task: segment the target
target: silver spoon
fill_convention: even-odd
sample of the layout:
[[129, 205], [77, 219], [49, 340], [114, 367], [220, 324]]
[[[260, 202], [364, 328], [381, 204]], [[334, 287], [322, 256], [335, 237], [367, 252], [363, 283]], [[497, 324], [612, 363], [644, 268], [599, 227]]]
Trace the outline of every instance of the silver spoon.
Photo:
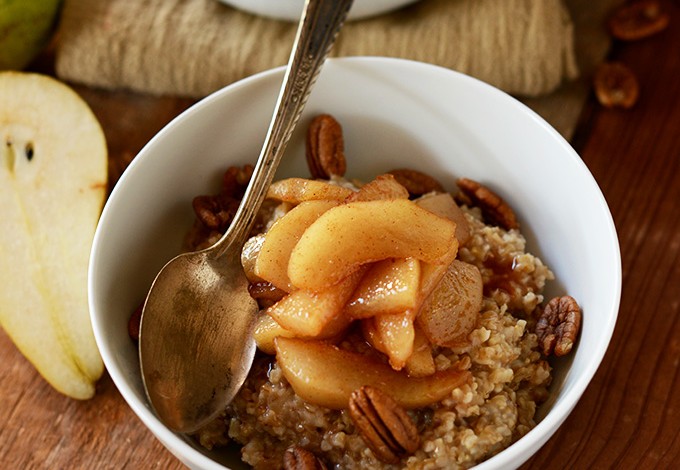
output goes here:
[[178, 256], [165, 265], [154, 281], [145, 303], [141, 323], [139, 350], [143, 382], [150, 403], [161, 420], [174, 431], [187, 433], [195, 431], [216, 417], [232, 400], [245, 380], [254, 359], [255, 347], [252, 331], [257, 305], [246, 290], [248, 285], [240, 261], [240, 254], [294, 128], [300, 116], [313, 85], [350, 8], [353, 0], [307, 0], [271, 123], [260, 155], [240, 206], [229, 228], [222, 238], [209, 249]]

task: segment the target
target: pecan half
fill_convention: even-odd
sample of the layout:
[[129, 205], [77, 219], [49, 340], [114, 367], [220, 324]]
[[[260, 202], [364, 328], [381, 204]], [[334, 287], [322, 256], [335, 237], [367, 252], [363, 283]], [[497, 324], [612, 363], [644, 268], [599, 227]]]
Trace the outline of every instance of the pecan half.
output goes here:
[[254, 166], [250, 164], [247, 164], [242, 167], [234, 166], [229, 167], [225, 172], [223, 176], [222, 187], [221, 194], [229, 198], [234, 198], [241, 199], [252, 175], [254, 170]]
[[332, 176], [344, 176], [346, 169], [346, 161], [344, 153], [344, 140], [341, 125], [330, 115], [324, 114], [318, 116], [313, 119], [308, 129], [306, 144], [306, 155], [307, 161], [312, 177], [318, 179], [328, 179]]
[[219, 230], [225, 219], [228, 219], [227, 215], [221, 208], [217, 197], [208, 195], [204, 195], [200, 196], [196, 196], [191, 203], [198, 220], [207, 228], [214, 230]]
[[639, 93], [639, 85], [637, 79], [634, 74], [628, 67], [621, 63], [617, 62], [604, 63], [599, 65], [595, 73], [594, 82], [594, 87], [597, 99], [604, 106], [608, 108], [618, 107], [628, 109], [635, 105], [638, 99]]
[[349, 402], [349, 413], [355, 425], [366, 443], [378, 459], [384, 462], [394, 464], [398, 463], [403, 456], [412, 454], [418, 449], [420, 442], [417, 428], [405, 410], [384, 392], [370, 386], [364, 386], [352, 392]]
[[508, 230], [519, 228], [519, 224], [512, 208], [496, 193], [477, 182], [473, 180], [465, 178], [461, 178], [456, 182], [463, 195], [467, 200], [462, 201], [467, 204], [479, 207], [489, 223], [502, 227]]
[[236, 166], [229, 167], [223, 175], [222, 186], [218, 194], [210, 195], [203, 195], [195, 197], [192, 202], [193, 209], [199, 222], [206, 228], [210, 230], [222, 232], [226, 231], [238, 208], [246, 188], [253, 172], [253, 166], [248, 164], [240, 168]]
[[417, 197], [432, 192], [446, 192], [440, 182], [433, 177], [425, 173], [411, 169], [396, 169], [388, 172], [390, 174], [394, 176], [397, 182], [406, 188], [411, 197]]
[[667, 12], [663, 11], [658, 0], [644, 0], [624, 5], [615, 11], [608, 21], [608, 25], [611, 35], [618, 39], [626, 41], [634, 41], [648, 37], [663, 31], [668, 25], [670, 20], [670, 16]]
[[292, 446], [285, 451], [283, 459], [283, 466], [284, 470], [325, 470], [327, 469], [326, 465], [311, 452], [299, 446]]
[[575, 299], [569, 296], [563, 296], [551, 299], [544, 308], [537, 322], [535, 331], [538, 337], [540, 347], [544, 355], [549, 355], [554, 353], [557, 356], [562, 356], [568, 354], [571, 350], [574, 344], [580, 328], [581, 320], [581, 310]]

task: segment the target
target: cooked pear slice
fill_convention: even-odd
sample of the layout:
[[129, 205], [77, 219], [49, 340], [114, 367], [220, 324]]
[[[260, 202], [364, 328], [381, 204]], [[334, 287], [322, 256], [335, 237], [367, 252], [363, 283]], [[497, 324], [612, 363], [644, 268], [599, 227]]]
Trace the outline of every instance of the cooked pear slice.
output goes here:
[[401, 370], [406, 364], [413, 351], [415, 334], [414, 327], [414, 320], [417, 313], [413, 310], [409, 310], [397, 314], [379, 315], [362, 321], [362, 331], [366, 340], [377, 350], [384, 353], [388, 358], [391, 367], [395, 370]]
[[345, 307], [345, 313], [355, 319], [367, 318], [380, 314], [388, 314], [399, 313], [415, 307], [418, 298], [420, 283], [420, 262], [413, 258], [399, 258], [380, 261], [373, 264], [364, 276]]
[[291, 253], [287, 274], [292, 284], [298, 288], [318, 291], [339, 281], [358, 269], [360, 265], [389, 258], [406, 258], [411, 257], [431, 263], [439, 264], [452, 247], [457, 247], [454, 222], [438, 216], [408, 200], [397, 199], [347, 203], [330, 209], [308, 227]]
[[258, 234], [248, 239], [244, 245], [241, 252], [241, 264], [244, 270], [244, 273], [249, 282], [254, 283], [263, 281], [263, 279], [256, 275], [255, 270], [256, 261], [265, 239], [265, 234]]
[[302, 289], [294, 291], [267, 309], [267, 313], [283, 327], [300, 337], [327, 337], [335, 335], [342, 329], [347, 327], [352, 319], [347, 315], [343, 314], [344, 306], [365, 272], [362, 268], [336, 284], [318, 292]]
[[253, 334], [257, 347], [266, 354], [274, 355], [276, 353], [274, 343], [275, 338], [280, 336], [287, 337], [295, 337], [294, 333], [284, 328], [280, 325], [269, 315], [263, 312], [258, 314], [255, 324]]
[[[447, 264], [436, 264], [420, 262], [421, 266], [420, 287], [413, 307], [396, 314], [380, 314], [362, 321], [362, 330], [367, 341], [376, 349], [386, 354], [392, 367], [396, 370], [400, 370], [407, 365], [414, 352], [415, 344], [415, 333], [414, 320], [426, 299], [438, 285], [447, 272]], [[457, 251], [455, 245], [447, 254], [442, 257], [442, 261], [449, 264], [456, 254]]]
[[413, 343], [413, 352], [406, 362], [405, 366], [409, 376], [414, 377], [424, 377], [434, 374], [436, 370], [434, 359], [432, 355], [432, 346], [420, 328], [416, 326], [415, 331], [415, 335]]
[[412, 355], [414, 344], [415, 333], [414, 326], [414, 322], [416, 314], [415, 310], [408, 310], [400, 314], [382, 315], [377, 316], [373, 319], [375, 323], [378, 334], [384, 347], [390, 363], [393, 369], [400, 370], [404, 367], [408, 359]]
[[[263, 312], [257, 316], [254, 332], [254, 338], [259, 349], [267, 354], [274, 355], [275, 351], [274, 339], [278, 337], [298, 337], [296, 334], [284, 328], [280, 325], [270, 316]], [[316, 337], [310, 337], [306, 339], [324, 339], [333, 342], [341, 339], [348, 327], [351, 320], [344, 316], [338, 316], [326, 325]]]
[[361, 187], [359, 190], [348, 197], [346, 202], [379, 200], [402, 199], [409, 199], [409, 193], [402, 185], [398, 183], [393, 175], [389, 174], [384, 174], [378, 176], [372, 181]]
[[445, 255], [436, 263], [429, 263], [421, 261], [421, 277], [419, 299], [416, 310], [419, 310], [422, 306], [422, 302], [432, 293], [446, 273], [450, 264], [456, 259], [458, 245], [456, 244], [451, 246]]
[[476, 326], [482, 304], [483, 294], [483, 283], [480, 271], [477, 267], [456, 259], [449, 267], [445, 275], [424, 303], [417, 317], [417, 322], [431, 343], [441, 346], [458, 347], [463, 346], [468, 343], [467, 336]]
[[414, 201], [419, 206], [432, 212], [438, 215], [449, 219], [456, 223], [456, 237], [460, 245], [465, 245], [471, 236], [469, 224], [462, 209], [457, 205], [450, 194], [446, 193], [440, 193], [436, 194], [428, 194]]
[[103, 364], [96, 345], [89, 316], [87, 298], [87, 279], [88, 259], [95, 229], [105, 197], [107, 174], [107, 151], [103, 133], [94, 115], [78, 95], [64, 84], [43, 75], [3, 71], [0, 75], [0, 133], [3, 140], [0, 147], [0, 285], [0, 323], [19, 349], [54, 388], [71, 397], [85, 399], [94, 396], [96, 381], [103, 373]]
[[301, 178], [290, 178], [277, 181], [271, 184], [267, 194], [267, 198], [295, 204], [312, 200], [332, 200], [341, 202], [354, 193], [353, 190], [339, 185], [317, 180], [312, 180]]
[[295, 338], [277, 337], [275, 341], [277, 361], [296, 394], [308, 402], [333, 409], [347, 408], [350, 395], [353, 391], [365, 385], [370, 385], [387, 393], [399, 404], [410, 409], [423, 407], [440, 401], [449, 395], [453, 390], [469, 381], [471, 377], [468, 371], [450, 370], [435, 373], [427, 377], [419, 378], [408, 377], [406, 373], [396, 371], [386, 364], [372, 360], [361, 354], [344, 350], [322, 341], [307, 341]]
[[306, 229], [319, 218], [319, 216], [334, 206], [338, 205], [338, 201], [320, 200], [302, 202], [276, 221], [265, 235], [264, 240], [255, 261], [254, 270], [255, 275], [271, 283], [275, 286], [287, 292], [291, 292], [296, 289], [291, 283], [288, 277], [288, 267], [290, 255], [293, 249]]

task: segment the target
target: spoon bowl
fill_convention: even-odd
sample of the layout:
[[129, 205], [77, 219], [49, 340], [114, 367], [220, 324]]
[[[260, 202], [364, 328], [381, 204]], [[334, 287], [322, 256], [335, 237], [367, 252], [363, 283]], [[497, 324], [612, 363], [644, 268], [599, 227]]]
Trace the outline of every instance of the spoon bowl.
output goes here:
[[[157, 276], [146, 302], [144, 326], [140, 331], [140, 356], [148, 360], [141, 362], [141, 369], [149, 399], [157, 412], [168, 426], [180, 432], [196, 431], [204, 421], [222, 411], [235, 395], [248, 374], [256, 349], [252, 334], [252, 320], [258, 309], [257, 304], [250, 296], [247, 290], [248, 282], [240, 266], [240, 246], [231, 243], [230, 249], [216, 257], [213, 250], [182, 254], [172, 260]], [[172, 311], [164, 310], [169, 303]]]
[[241, 203], [227, 231], [217, 243], [208, 249], [178, 256], [165, 265], [153, 282], [143, 308], [139, 339], [139, 353], [143, 382], [148, 399], [161, 420], [174, 431], [187, 433], [195, 431], [213, 420], [231, 401], [243, 384], [253, 362], [255, 347], [252, 330], [258, 307], [247, 291], [248, 283], [242, 268], [240, 254], [292, 133], [303, 110], [319, 72], [354, 0], [325, 1], [321, 0], [307, 0], [271, 123], [264, 144]]

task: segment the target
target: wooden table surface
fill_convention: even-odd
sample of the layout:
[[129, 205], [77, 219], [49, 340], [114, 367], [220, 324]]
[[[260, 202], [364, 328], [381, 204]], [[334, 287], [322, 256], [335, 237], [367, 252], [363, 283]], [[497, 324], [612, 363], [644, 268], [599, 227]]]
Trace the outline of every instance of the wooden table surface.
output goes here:
[[[641, 82], [641, 98], [634, 109], [627, 111], [603, 109], [591, 100], [584, 112], [573, 144], [601, 186], [617, 226], [623, 262], [623, 290], [619, 318], [610, 347], [599, 370], [572, 414], [549, 442], [526, 464], [525, 468], [673, 468], [680, 457], [680, 209], [680, 2], [667, 0], [663, 3], [671, 12], [671, 26], [661, 34], [636, 43], [616, 44], [610, 56], [631, 66]], [[0, 330], [0, 468], [145, 468], [183, 468], [131, 412], [107, 375], [99, 382], [96, 398], [82, 403], [63, 397], [47, 385]], [[192, 103], [187, 100], [98, 91], [75, 87], [95, 111], [105, 130], [113, 160], [128, 161], [164, 124]]]

